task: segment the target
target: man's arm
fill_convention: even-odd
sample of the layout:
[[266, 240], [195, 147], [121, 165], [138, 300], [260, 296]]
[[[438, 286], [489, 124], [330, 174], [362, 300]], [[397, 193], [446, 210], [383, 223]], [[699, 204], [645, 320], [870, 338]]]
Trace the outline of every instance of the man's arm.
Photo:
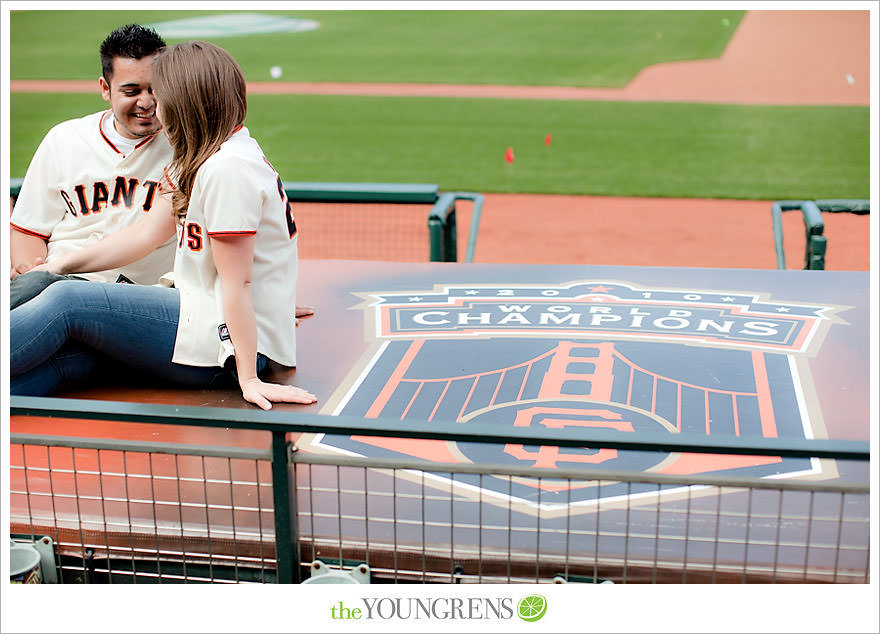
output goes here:
[[171, 211], [170, 196], [163, 195], [159, 197], [152, 211], [137, 222], [104, 237], [100, 240], [56, 258], [49, 263], [40, 265], [37, 269], [63, 275], [107, 270], [127, 265], [144, 257], [175, 234], [176, 221]]
[[48, 250], [48, 242], [56, 225], [64, 218], [65, 212], [57, 189], [53, 189], [52, 184], [61, 182], [58, 172], [59, 168], [57, 137], [61, 124], [51, 129], [42, 140], [33, 155], [10, 215], [10, 251], [11, 279], [46, 261]]
[[47, 242], [41, 237], [18, 230], [10, 226], [10, 235], [11, 279], [29, 270], [35, 266], [44, 262], [47, 255]]

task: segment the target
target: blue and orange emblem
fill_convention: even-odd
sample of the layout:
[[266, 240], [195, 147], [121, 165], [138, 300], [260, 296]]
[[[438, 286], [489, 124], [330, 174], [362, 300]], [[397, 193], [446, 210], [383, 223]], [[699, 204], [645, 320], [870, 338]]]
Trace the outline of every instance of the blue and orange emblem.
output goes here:
[[[402, 420], [476, 422], [500, 426], [589, 427], [636, 433], [641, 431], [748, 437], [823, 437], [821, 414], [812, 403], [807, 357], [815, 352], [835, 318], [837, 307], [775, 302], [758, 294], [636, 287], [627, 283], [602, 280], [576, 282], [555, 286], [438, 286], [429, 291], [361, 293], [367, 338], [375, 343], [324, 409], [328, 413]], [[408, 457], [429, 461], [570, 469], [580, 467], [675, 474], [806, 475], [828, 477], [819, 461], [752, 456], [726, 456], [528, 446], [511, 443], [505, 446], [406, 439], [316, 436], [307, 439], [303, 449], [378, 457]], [[480, 478], [478, 486], [525, 504], [539, 496], [542, 504], [557, 502], [587, 508], [599, 499], [638, 493], [630, 488], [563, 484], [564, 480]]]

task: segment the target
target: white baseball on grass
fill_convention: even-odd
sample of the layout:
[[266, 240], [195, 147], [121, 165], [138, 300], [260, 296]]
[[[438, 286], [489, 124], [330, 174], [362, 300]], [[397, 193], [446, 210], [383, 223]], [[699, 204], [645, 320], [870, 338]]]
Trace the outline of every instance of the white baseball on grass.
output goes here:
[[271, 77], [276, 79], [281, 77], [282, 75], [282, 68], [279, 66], [272, 66], [270, 69], [270, 73]]

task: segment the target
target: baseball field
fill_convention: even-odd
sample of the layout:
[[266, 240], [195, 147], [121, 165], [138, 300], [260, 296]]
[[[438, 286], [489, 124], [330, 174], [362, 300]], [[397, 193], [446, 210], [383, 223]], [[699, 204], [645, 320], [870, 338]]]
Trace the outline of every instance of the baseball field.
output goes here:
[[[613, 631], [642, 618], [648, 630], [702, 631], [768, 615], [820, 631], [864, 616], [872, 572], [869, 440], [876, 402], [868, 397], [875, 368], [868, 271], [876, 255], [870, 214], [824, 213], [828, 271], [777, 271], [771, 210], [774, 201], [869, 199], [876, 182], [876, 131], [871, 116], [876, 9], [740, 10], [686, 2], [694, 10], [464, 10], [361, 10], [278, 10], [256, 2], [248, 11], [200, 10], [37, 11], [23, 3], [4, 17], [9, 36], [8, 177], [22, 177], [40, 140], [55, 123], [106, 108], [98, 89], [98, 46], [108, 32], [129, 21], [154, 26], [169, 42], [209, 39], [239, 60], [248, 82], [247, 126], [287, 183], [435, 184], [442, 192], [484, 195], [474, 263], [304, 254], [309, 243], [339, 244], [344, 233], [370, 243], [352, 217], [368, 218], [374, 234], [392, 234], [399, 245], [424, 243], [366, 204], [326, 229], [308, 223], [310, 204], [326, 219], [339, 205], [295, 199], [298, 264], [296, 303], [316, 306], [315, 317], [296, 321], [296, 368], [278, 368], [270, 380], [308, 387], [319, 399], [311, 404], [278, 403], [273, 412], [256, 412], [235, 387], [203, 389], [121, 377], [61, 386], [54, 399], [10, 397], [10, 531], [58, 550], [55, 565], [40, 563], [64, 584], [141, 584], [139, 592], [92, 610], [47, 610], [37, 626], [86, 617], [92, 632], [172, 618], [220, 630], [308, 630], [310, 622], [356, 624], [351, 593], [328, 602], [292, 600], [286, 585], [350, 567], [378, 589], [363, 625], [388, 631], [377, 584], [448, 584], [453, 600], [472, 583], [566, 583], [576, 611], [568, 612], [548, 592], [519, 599], [516, 617], [524, 622]], [[167, 582], [260, 584], [241, 610], [230, 601], [208, 612], [176, 589], [153, 602], [142, 587]], [[801, 213], [791, 210], [782, 220], [788, 269], [803, 267], [805, 235]], [[646, 596], [594, 602], [586, 584], [655, 584]], [[700, 596], [698, 583], [771, 584], [791, 597], [764, 589], [735, 604], [726, 591]], [[457, 204], [459, 256], [479, 206]], [[670, 606], [687, 582], [689, 602], [671, 617]], [[21, 602], [4, 619], [42, 616]], [[495, 621], [467, 605], [482, 632]], [[851, 587], [829, 601], [834, 583]]]
[[[286, 181], [436, 183], [444, 191], [474, 191], [488, 195], [475, 260], [775, 268], [769, 203], [778, 199], [869, 198], [868, 11], [410, 11], [259, 11], [259, 15], [298, 21], [302, 31], [239, 33], [226, 26], [212, 31], [172, 31], [174, 20], [223, 16], [207, 11], [20, 11], [10, 13], [10, 177], [22, 176], [38, 142], [53, 123], [99, 109], [97, 46], [107, 32], [127, 21], [155, 24], [170, 43], [199, 36], [223, 46], [239, 60], [250, 85], [248, 125]], [[869, 260], [867, 218], [836, 214], [826, 221], [829, 240], [828, 268], [867, 269]], [[799, 263], [800, 218], [786, 216], [788, 261]], [[788, 42], [815, 40], [817, 52], [788, 53]], [[28, 80], [66, 80], [68, 92], [43, 93], [53, 87]], [[239, 26], [254, 18], [254, 11], [232, 16]], [[825, 59], [818, 68], [811, 55]]]

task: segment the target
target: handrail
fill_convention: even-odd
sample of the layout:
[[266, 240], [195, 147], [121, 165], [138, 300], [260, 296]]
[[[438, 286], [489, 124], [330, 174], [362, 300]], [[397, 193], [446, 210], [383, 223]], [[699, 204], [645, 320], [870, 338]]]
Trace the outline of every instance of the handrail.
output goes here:
[[[409, 203], [434, 204], [439, 196], [439, 186], [435, 184], [411, 183], [335, 182], [306, 182], [282, 181], [285, 192], [289, 199], [295, 201], [350, 202]], [[10, 179], [10, 196], [14, 199], [19, 195], [23, 181], [20, 177]]]
[[456, 199], [471, 200], [473, 204], [471, 215], [471, 220], [465, 258], [465, 262], [469, 263], [473, 262], [475, 251], [484, 198], [482, 194], [466, 192], [455, 192]]
[[[434, 224], [445, 228], [450, 222], [454, 224], [454, 220], [449, 219], [455, 208], [455, 201], [460, 200], [469, 200], [473, 202], [466, 252], [464, 262], [469, 263], [473, 261], [484, 199], [482, 194], [467, 192], [447, 192], [440, 195], [429, 215], [429, 225]], [[431, 261], [457, 261], [457, 237], [455, 232], [439, 231], [432, 233], [431, 256]]]
[[291, 201], [352, 202], [409, 203], [433, 204], [439, 196], [439, 185], [431, 184], [390, 183], [298, 182], [284, 181], [283, 184], [286, 194]]
[[800, 210], [803, 216], [805, 231], [805, 259], [804, 270], [823, 270], [825, 266], [825, 255], [827, 248], [827, 239], [824, 235], [824, 227], [823, 212], [839, 213], [846, 212], [861, 215], [870, 214], [870, 201], [861, 199], [818, 199], [814, 201], [802, 200], [783, 200], [772, 203], [771, 208], [772, 225], [778, 269], [786, 269], [786, 264], [783, 243], [783, 230], [781, 216], [783, 211]]
[[[819, 481], [721, 475], [703, 473], [695, 475], [662, 473], [646, 471], [602, 469], [592, 465], [579, 468], [541, 467], [504, 464], [429, 462], [417, 459], [383, 458], [291, 451], [291, 462], [296, 464], [421, 471], [428, 469], [433, 473], [478, 474], [490, 473], [503, 476], [574, 480], [631, 481], [667, 485], [733, 487], [787, 491], [870, 493], [869, 482]], [[192, 445], [151, 441], [138, 441], [53, 435], [10, 433], [10, 444], [133, 452], [258, 460], [268, 461], [272, 459], [271, 451], [227, 446]]]
[[515, 443], [570, 447], [611, 448], [626, 450], [826, 458], [846, 460], [869, 460], [870, 448], [868, 441], [820, 439], [811, 438], [795, 439], [744, 437], [709, 437], [699, 434], [652, 432], [631, 433], [605, 429], [571, 427], [552, 430], [538, 427], [511, 427], [482, 423], [460, 423], [452, 421], [405, 421], [384, 418], [368, 419], [355, 416], [334, 416], [279, 409], [268, 410], [185, 406], [49, 397], [11, 396], [10, 415], [101, 420], [261, 430], [282, 433], [314, 433], [443, 440], [480, 443]]

